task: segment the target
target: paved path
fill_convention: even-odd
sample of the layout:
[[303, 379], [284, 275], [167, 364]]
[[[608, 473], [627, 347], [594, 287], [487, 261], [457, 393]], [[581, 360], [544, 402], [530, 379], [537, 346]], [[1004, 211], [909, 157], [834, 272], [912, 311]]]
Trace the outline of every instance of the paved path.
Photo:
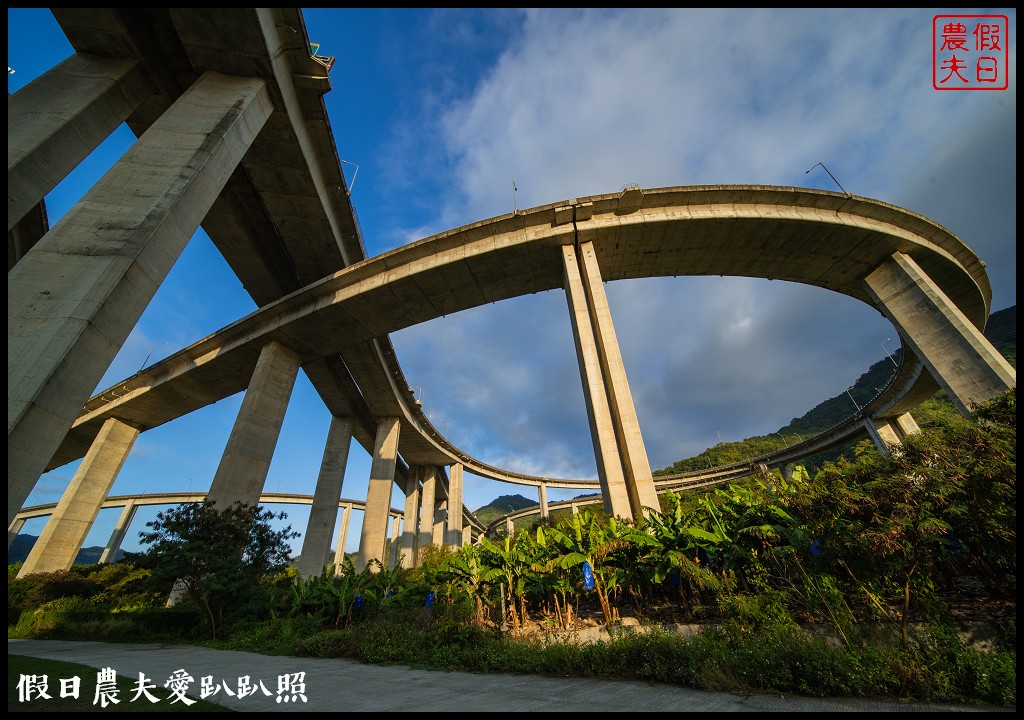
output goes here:
[[[1009, 708], [915, 704], [864, 699], [823, 698], [708, 692], [657, 683], [517, 675], [495, 675], [419, 670], [401, 666], [373, 666], [346, 659], [293, 658], [181, 645], [137, 644], [8, 639], [8, 653], [73, 662], [98, 668], [111, 667], [120, 675], [137, 681], [140, 672], [159, 687], [176, 671], [184, 670], [195, 680], [186, 692], [193, 697], [199, 697], [201, 677], [210, 676], [223, 689], [206, 699], [242, 712], [411, 711], [521, 712], [559, 710], [618, 712], [656, 711], [723, 712], [957, 712], [1014, 711]], [[304, 672], [303, 699], [277, 693], [280, 676], [291, 677]], [[257, 692], [244, 698], [226, 696], [223, 685], [237, 692], [240, 678], [247, 676]], [[83, 691], [94, 687], [94, 678], [82, 678]], [[56, 679], [50, 679], [51, 690], [60, 686]], [[261, 680], [268, 694], [259, 687]]]

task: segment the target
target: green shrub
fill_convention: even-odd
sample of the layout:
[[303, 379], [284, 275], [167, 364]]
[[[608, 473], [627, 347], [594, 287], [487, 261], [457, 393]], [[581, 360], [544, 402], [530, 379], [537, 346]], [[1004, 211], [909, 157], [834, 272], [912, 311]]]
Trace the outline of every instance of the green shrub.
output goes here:
[[353, 655], [355, 646], [353, 634], [342, 630], [322, 630], [300, 640], [296, 643], [297, 655], [324, 658], [333, 658]]
[[[14, 584], [16, 588], [14, 592], [23, 595], [25, 604], [30, 607], [37, 607], [50, 601], [67, 597], [90, 598], [102, 589], [100, 585], [85, 576], [78, 565], [70, 570], [31, 574], [17, 580]], [[9, 583], [9, 596], [11, 592], [11, 583]]]
[[23, 605], [12, 603], [9, 599], [8, 606], [8, 627], [18, 624], [21, 615], [23, 611]]
[[780, 627], [795, 628], [796, 624], [787, 609], [787, 594], [780, 591], [766, 590], [757, 594], [738, 594], [726, 595], [720, 598], [720, 606], [723, 612], [739, 630], [747, 632]]

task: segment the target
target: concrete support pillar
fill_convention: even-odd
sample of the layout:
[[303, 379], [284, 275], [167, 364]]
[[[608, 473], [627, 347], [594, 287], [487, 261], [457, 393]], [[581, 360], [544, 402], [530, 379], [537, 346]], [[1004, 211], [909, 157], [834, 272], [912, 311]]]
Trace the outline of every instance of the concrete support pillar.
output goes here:
[[472, 543], [472, 527], [467, 524], [463, 526], [462, 537], [462, 545], [464, 546], [468, 545]]
[[400, 563], [402, 567], [410, 568], [418, 566], [418, 524], [420, 496], [419, 484], [423, 469], [419, 466], [409, 467], [405, 490], [405, 501], [403, 519], [403, 531], [401, 545]]
[[451, 465], [449, 476], [448, 507], [447, 520], [447, 544], [456, 549], [462, 546], [463, 509], [463, 473], [464, 469], [461, 463]]
[[299, 355], [276, 341], [272, 341], [263, 347], [210, 489], [207, 499], [216, 502], [217, 508], [224, 509], [237, 501], [256, 506], [262, 492], [300, 364]]
[[39, 537], [18, 574], [18, 578], [30, 574], [70, 569], [137, 437], [140, 431], [114, 417], [105, 422]]
[[920, 432], [920, 428], [909, 412], [895, 418], [879, 419], [866, 418], [864, 424], [871, 438], [881, 453], [887, 457], [891, 455], [891, 450], [902, 443], [907, 436]]
[[895, 252], [891, 257], [868, 275], [865, 279], [866, 288], [879, 309], [896, 327], [904, 341], [921, 360], [963, 415], [970, 417], [973, 404], [979, 404], [1016, 386], [1016, 371], [974, 325], [925, 273], [909, 255]]
[[514, 533], [514, 524], [511, 518], [506, 517], [505, 523], [506, 531], [507, 536], [512, 537]]
[[45, 203], [40, 203], [26, 214], [8, 233], [8, 270], [10, 271], [25, 255], [46, 233], [49, 229], [50, 225]]
[[869, 417], [864, 419], [863, 424], [869, 435], [876, 446], [883, 456], [888, 457], [891, 455], [891, 448], [900, 445], [900, 439], [893, 426], [886, 419], [874, 419]]
[[614, 328], [593, 244], [584, 241], [578, 247], [562, 246], [565, 284], [581, 373], [583, 377], [591, 430], [594, 441], [606, 513], [628, 519], [641, 516], [645, 507], [656, 509], [660, 507]]
[[546, 490], [546, 485], [542, 483], [538, 487], [539, 497], [540, 513], [541, 519], [547, 519], [549, 516], [549, 511]]
[[133, 520], [138, 508], [133, 500], [128, 500], [125, 505], [110, 537], [99, 559], [99, 564], [114, 562], [117, 558], [117, 554]]
[[592, 324], [583, 281], [575, 247], [566, 245], [562, 247], [566, 291], [571, 322], [584, 389], [584, 394], [605, 510], [611, 517], [633, 518], [611, 415], [611, 411], [601, 369], [600, 356]]
[[32, 250], [8, 273], [8, 510], [10, 523], [165, 277], [274, 108], [263, 80], [204, 73]]
[[152, 87], [136, 60], [107, 58], [76, 53], [8, 98], [8, 232], [132, 113], [152, 92]]
[[579, 514], [579, 508], [577, 504], [573, 503], [572, 505], [571, 503], [571, 510], [573, 515]]
[[390, 545], [388, 563], [388, 569], [393, 570], [396, 568], [398, 555], [399, 545], [400, 530], [402, 523], [402, 518], [398, 516], [392, 516], [391, 521], [391, 528]]
[[910, 435], [916, 434], [922, 431], [909, 411], [899, 416], [894, 420], [899, 434], [902, 439]]
[[19, 534], [25, 523], [25, 518], [16, 518], [9, 526], [9, 539], [8, 546], [9, 552], [18, 534]]
[[660, 505], [620, 351], [593, 243], [583, 241], [579, 246], [578, 257], [601, 362], [601, 367], [609, 402], [632, 511], [635, 517], [642, 517], [644, 508], [659, 510]]
[[341, 524], [340, 523], [334, 558], [334, 572], [336, 576], [341, 574], [343, 568], [345, 556], [345, 550], [352, 507], [350, 504], [345, 504], [343, 508]]
[[332, 416], [321, 465], [297, 569], [301, 577], [319, 576], [328, 561], [332, 537], [336, 524], [343, 483], [352, 436], [353, 418]]
[[419, 522], [419, 550], [433, 543], [433, 526], [435, 506], [435, 495], [437, 483], [437, 468], [429, 467], [424, 469], [422, 484], [421, 507]]
[[448, 500], [444, 499], [435, 501], [431, 539], [432, 544], [440, 546], [445, 544], [445, 529], [448, 512]]
[[379, 419], [372, 462], [356, 568], [357, 572], [361, 572], [373, 560], [384, 562], [384, 548], [391, 497], [396, 469], [400, 426], [398, 417], [387, 417]]

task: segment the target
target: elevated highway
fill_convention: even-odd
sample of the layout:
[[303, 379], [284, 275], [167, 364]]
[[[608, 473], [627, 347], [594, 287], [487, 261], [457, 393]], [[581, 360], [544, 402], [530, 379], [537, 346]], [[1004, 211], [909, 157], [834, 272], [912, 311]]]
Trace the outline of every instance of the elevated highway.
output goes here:
[[[1015, 373], [982, 337], [992, 295], [982, 261], [959, 239], [926, 218], [877, 200], [790, 187], [714, 186], [639, 189], [561, 201], [459, 227], [368, 259], [322, 97], [332, 86], [325, 67], [309, 54], [309, 39], [299, 9], [58, 8], [52, 11], [77, 53], [9, 99], [9, 342], [9, 517], [12, 521], [42, 472], [97, 452], [118, 468], [138, 434], [243, 390], [247, 395], [210, 493], [224, 498], [259, 495], [295, 374], [302, 367], [346, 438], [353, 437], [374, 457], [367, 514], [384, 523], [393, 481], [411, 496], [436, 475], [458, 493], [463, 469], [489, 479], [544, 487], [601, 487], [607, 507], [627, 515], [654, 503], [654, 488], [601, 283], [608, 280], [686, 275], [748, 276], [802, 282], [855, 298], [883, 312], [900, 335], [905, 363], [867, 412], [802, 450], [865, 430], [887, 443], [915, 406], [941, 386], [962, 410], [1015, 382]], [[432, 426], [411, 394], [388, 334], [460, 310], [554, 288], [567, 292], [600, 479], [532, 477], [488, 465], [455, 447]], [[188, 239], [201, 224], [260, 309], [99, 394], [88, 398]], [[123, 120], [140, 139], [68, 215], [33, 244], [11, 234], [62, 177]], [[363, 538], [371, 553], [384, 544], [379, 527]], [[91, 494], [113, 479], [107, 469], [103, 480], [83, 478]]]
[[[636, 190], [557, 203], [495, 218], [427, 238], [343, 269], [275, 302], [89, 399], [48, 466], [58, 467], [83, 456], [105, 419], [117, 416], [145, 428], [158, 426], [245, 388], [263, 345], [272, 338], [301, 352], [303, 365], [341, 354], [403, 328], [486, 303], [562, 287], [560, 245], [584, 238], [594, 244], [605, 280], [686, 275], [748, 275], [817, 285], [874, 305], [861, 278], [896, 252], [912, 256], [980, 329], [987, 320], [991, 293], [982, 264], [956, 237], [918, 215], [872, 200], [821, 191], [755, 186], [713, 186]], [[469, 471], [498, 481], [554, 487], [594, 487], [597, 480], [530, 476], [493, 467], [457, 449], [429, 424], [398, 371], [394, 352], [380, 352], [380, 368], [389, 368], [386, 387], [419, 441], [401, 452], [411, 465], [462, 462]], [[910, 346], [903, 345], [904, 360], [890, 385], [867, 409], [874, 418], [896, 417], [914, 408], [940, 387]], [[807, 441], [789, 451], [796, 458], [805, 447], [812, 454], [864, 431], [862, 416], [854, 416], [828, 434], [833, 440]], [[587, 207], [588, 219], [559, 223], [559, 214]]]

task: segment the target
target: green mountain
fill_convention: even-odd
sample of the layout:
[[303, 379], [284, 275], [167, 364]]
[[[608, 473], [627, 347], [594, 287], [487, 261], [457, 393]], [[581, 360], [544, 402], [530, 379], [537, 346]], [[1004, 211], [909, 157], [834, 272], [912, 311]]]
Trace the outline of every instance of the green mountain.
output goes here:
[[[753, 437], [739, 442], [721, 443], [693, 457], [675, 462], [672, 466], [654, 472], [655, 477], [739, 462], [769, 453], [827, 430], [852, 414], [854, 401], [860, 407], [870, 401], [892, 376], [900, 359], [901, 348], [897, 348], [891, 359], [887, 357], [873, 364], [856, 382], [850, 390], [824, 401], [772, 434]], [[1016, 327], [1016, 305], [991, 314], [984, 335], [1015, 367]], [[942, 391], [913, 412], [919, 426], [926, 427], [940, 421], [943, 416], [957, 412]], [[821, 457], [808, 459], [808, 466], [819, 465], [825, 460], [837, 458], [840, 452], [833, 452]]]
[[1016, 305], [991, 314], [985, 332], [986, 337], [1007, 359], [1015, 368], [1016, 338]]
[[484, 524], [488, 524], [499, 517], [515, 511], [539, 505], [539, 501], [535, 500], [531, 500], [521, 495], [504, 495], [497, 498], [490, 503], [478, 509], [474, 513], [479, 520]]
[[[8, 563], [24, 562], [39, 536], [18, 534], [9, 549]], [[76, 564], [97, 564], [105, 548], [101, 546], [82, 547], [75, 560]], [[117, 559], [121, 558], [124, 554], [124, 550], [118, 550]]]

